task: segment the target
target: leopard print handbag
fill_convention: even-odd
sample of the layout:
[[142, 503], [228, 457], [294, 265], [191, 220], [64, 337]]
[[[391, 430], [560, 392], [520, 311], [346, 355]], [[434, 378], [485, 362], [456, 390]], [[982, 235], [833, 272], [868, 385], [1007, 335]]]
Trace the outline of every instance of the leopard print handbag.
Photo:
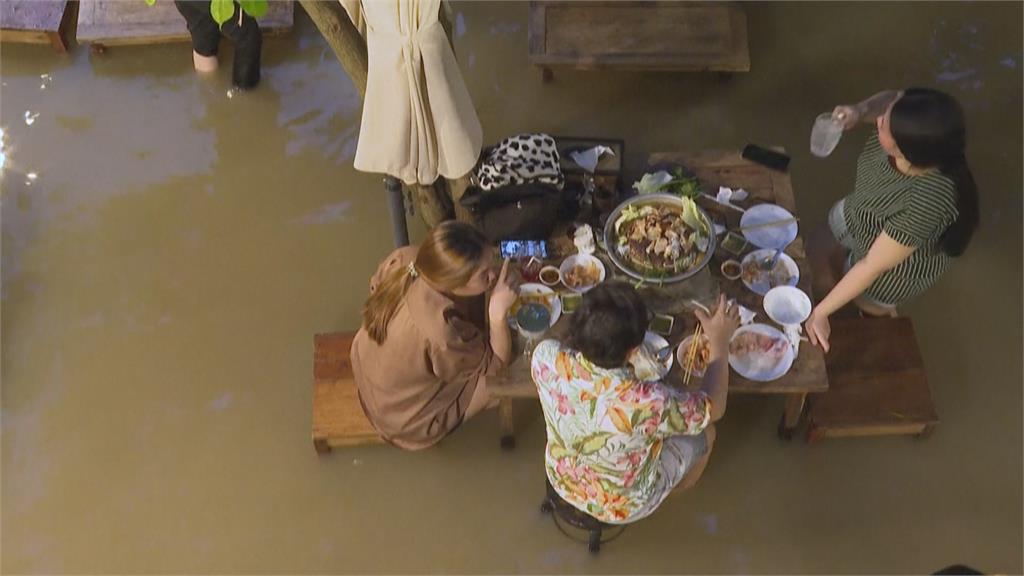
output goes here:
[[505, 186], [532, 183], [548, 184], [560, 190], [564, 187], [565, 179], [560, 166], [560, 158], [554, 138], [548, 134], [534, 133], [516, 135], [504, 139], [495, 146], [484, 151], [482, 160], [474, 173], [475, 184], [483, 191], [491, 191]]

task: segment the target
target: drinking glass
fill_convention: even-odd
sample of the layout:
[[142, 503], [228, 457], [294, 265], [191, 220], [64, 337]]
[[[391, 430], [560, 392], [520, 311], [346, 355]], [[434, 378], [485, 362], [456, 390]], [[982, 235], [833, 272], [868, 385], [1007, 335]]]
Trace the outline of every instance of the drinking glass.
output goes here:
[[819, 157], [826, 157], [830, 155], [836, 147], [843, 133], [843, 126], [841, 122], [833, 117], [833, 113], [824, 113], [817, 116], [812, 129], [810, 141], [810, 149], [812, 154]]

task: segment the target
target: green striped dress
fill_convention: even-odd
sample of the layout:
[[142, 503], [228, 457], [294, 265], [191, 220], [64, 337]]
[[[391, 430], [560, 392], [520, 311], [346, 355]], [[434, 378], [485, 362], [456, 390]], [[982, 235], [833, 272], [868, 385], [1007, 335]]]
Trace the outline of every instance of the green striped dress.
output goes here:
[[847, 237], [838, 239], [851, 250], [851, 262], [855, 263], [865, 257], [874, 241], [883, 231], [899, 243], [916, 249], [907, 260], [878, 277], [865, 293], [868, 298], [882, 304], [898, 305], [924, 292], [950, 267], [953, 259], [942, 251], [939, 242], [941, 236], [957, 217], [955, 184], [950, 178], [936, 171], [916, 176], [908, 176], [895, 168], [882, 148], [876, 132], [869, 139], [858, 161], [854, 191], [842, 201], [842, 217]]

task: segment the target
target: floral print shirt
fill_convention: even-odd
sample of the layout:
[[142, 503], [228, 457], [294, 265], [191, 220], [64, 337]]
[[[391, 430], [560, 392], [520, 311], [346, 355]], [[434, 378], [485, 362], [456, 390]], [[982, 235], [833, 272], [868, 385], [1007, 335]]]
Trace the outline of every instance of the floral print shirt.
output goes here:
[[552, 485], [562, 498], [599, 520], [611, 523], [626, 523], [653, 495], [653, 488], [660, 472], [659, 460], [663, 439], [672, 435], [699, 435], [710, 422], [710, 401], [706, 393], [680, 391], [660, 382], [644, 382], [635, 377], [632, 368], [606, 369], [593, 365], [579, 352], [563, 346], [557, 340], [547, 340], [537, 345], [532, 358], [532, 377], [538, 388], [547, 428], [546, 471]]

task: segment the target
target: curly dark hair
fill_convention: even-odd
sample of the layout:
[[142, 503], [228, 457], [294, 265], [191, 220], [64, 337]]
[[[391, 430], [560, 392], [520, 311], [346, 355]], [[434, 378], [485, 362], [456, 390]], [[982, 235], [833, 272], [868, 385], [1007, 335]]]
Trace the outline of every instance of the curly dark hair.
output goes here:
[[569, 330], [570, 345], [599, 367], [612, 369], [624, 366], [628, 353], [642, 343], [650, 321], [650, 313], [637, 292], [631, 285], [621, 282], [611, 282], [598, 285], [584, 295], [580, 306], [572, 318]]

